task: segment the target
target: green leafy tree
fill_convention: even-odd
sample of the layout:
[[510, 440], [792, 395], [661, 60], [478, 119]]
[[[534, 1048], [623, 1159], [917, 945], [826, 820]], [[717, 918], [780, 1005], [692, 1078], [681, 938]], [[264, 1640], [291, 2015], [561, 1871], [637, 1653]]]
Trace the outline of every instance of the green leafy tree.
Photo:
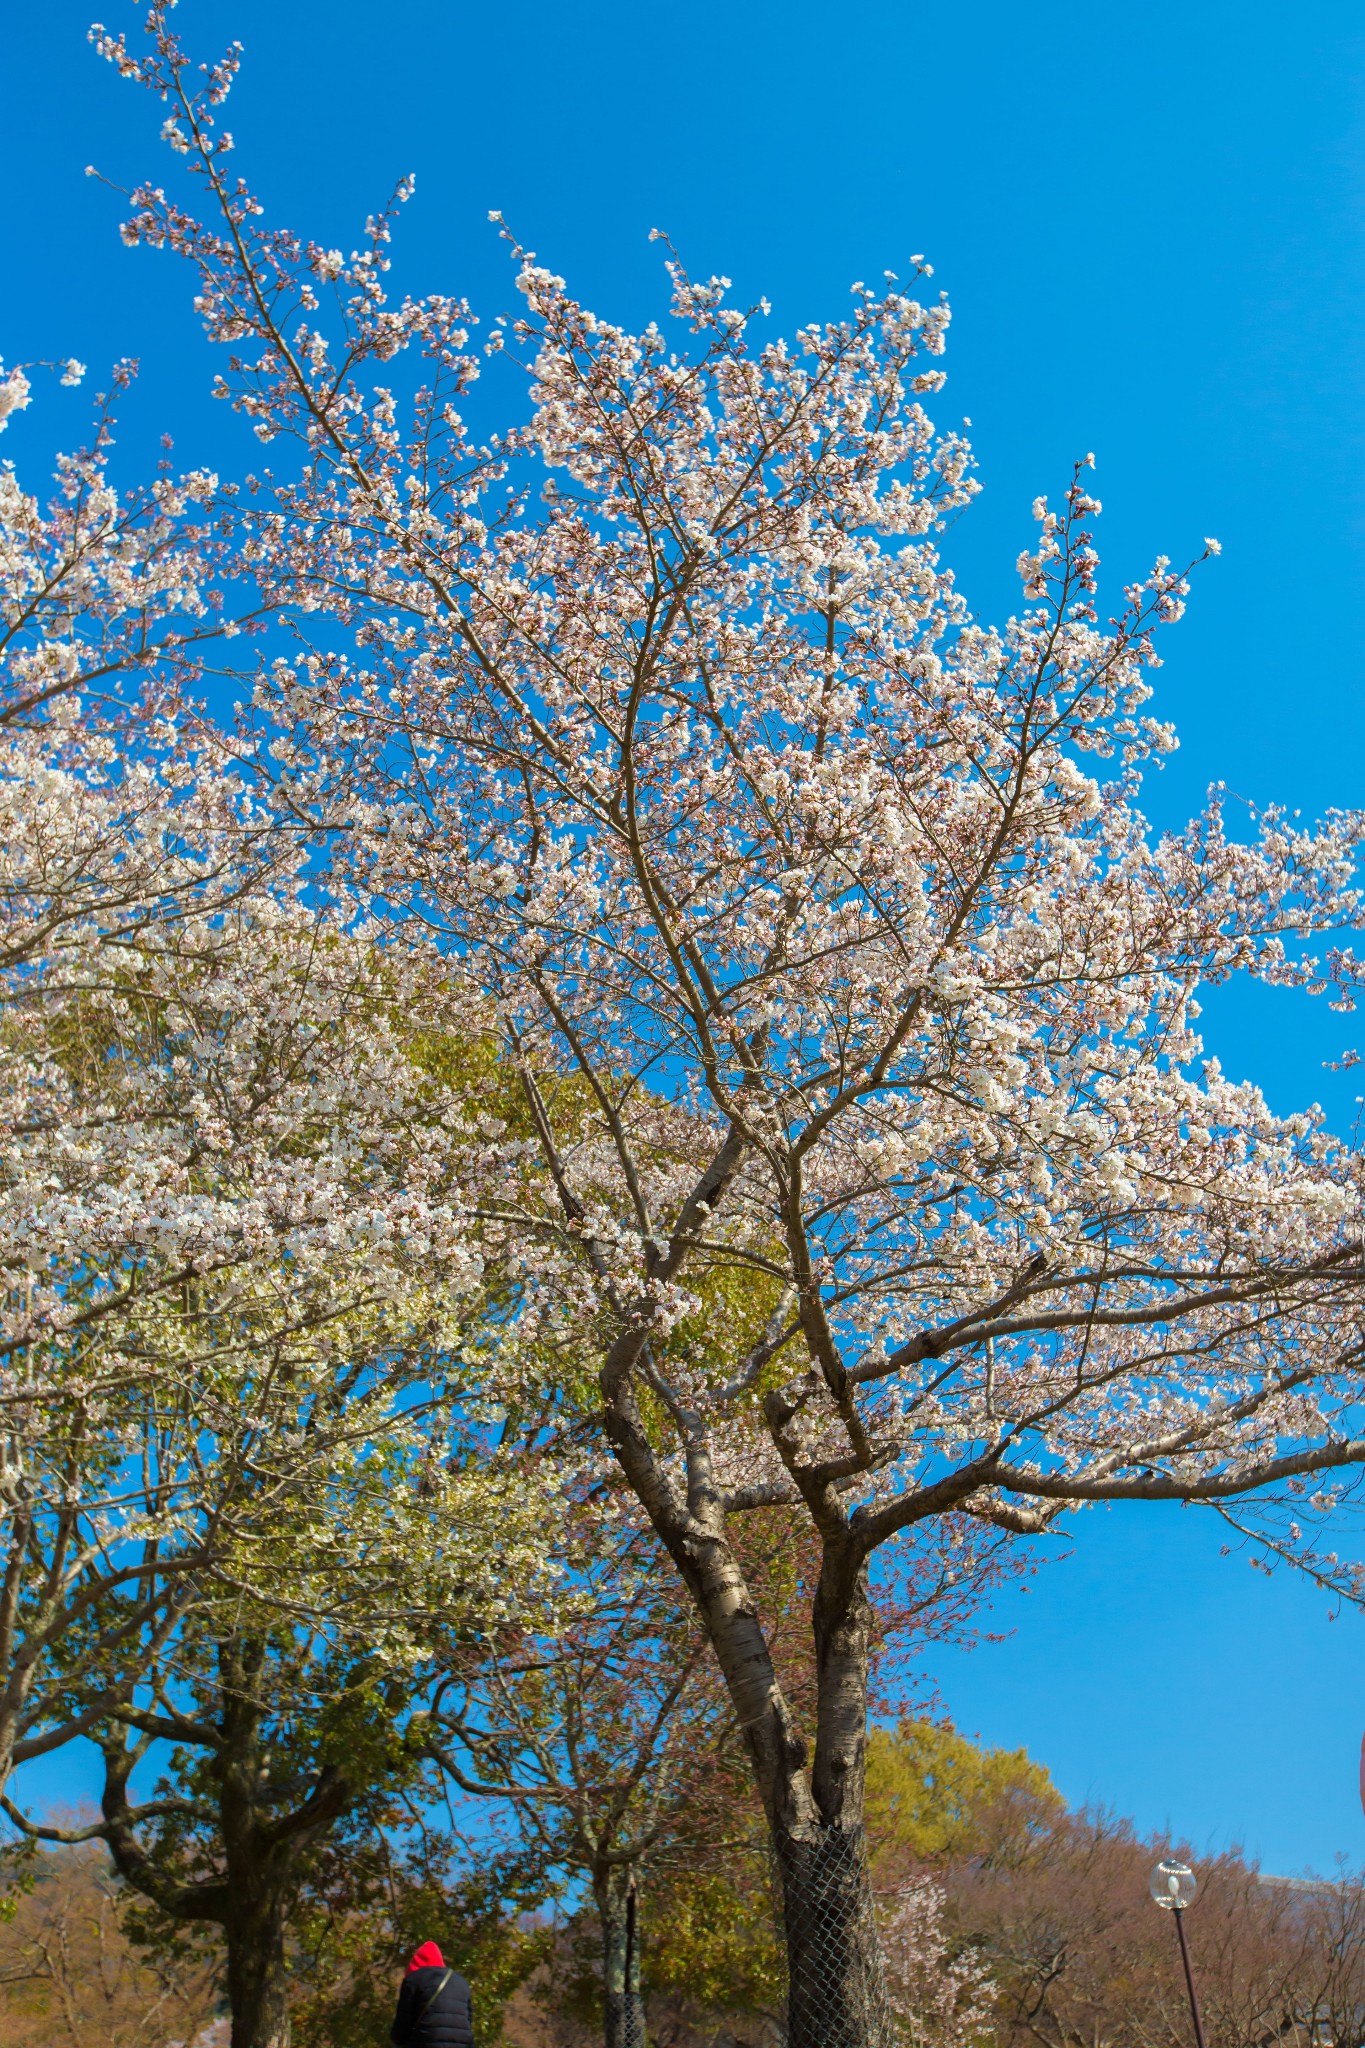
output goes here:
[[[126, 1637], [115, 1703], [95, 1735], [105, 1758], [100, 1820], [76, 1831], [28, 1824], [34, 1836], [61, 1841], [104, 1839], [121, 1876], [169, 1922], [221, 1931], [235, 2048], [276, 2048], [289, 2041], [289, 1926], [318, 1871], [330, 1835], [343, 1823], [355, 1837], [391, 1823], [395, 1798], [421, 1805], [424, 1761], [408, 1738], [444, 1638], [486, 1624], [518, 1590], [527, 1598], [537, 1549], [526, 1523], [543, 1505], [513, 1474], [500, 1486], [484, 1471], [431, 1471], [430, 1443], [390, 1435], [357, 1459], [349, 1487], [330, 1500], [332, 1543], [321, 1544], [316, 1523], [266, 1527], [251, 1564], [258, 1583], [265, 1579], [261, 1551], [275, 1552], [275, 1584], [265, 1595], [231, 1583], [231, 1558], [136, 1670], [138, 1639]], [[133, 1780], [160, 1767], [151, 1797], [138, 1800]]]
[[873, 1728], [868, 1743], [867, 1822], [878, 1880], [884, 1884], [906, 1867], [954, 1865], [968, 1860], [1017, 1861], [1030, 1844], [1048, 1832], [1065, 1814], [1065, 1805], [1048, 1772], [1022, 1749], [1010, 1751], [976, 1745], [947, 1723], [926, 1718], [903, 1718], [895, 1729]]

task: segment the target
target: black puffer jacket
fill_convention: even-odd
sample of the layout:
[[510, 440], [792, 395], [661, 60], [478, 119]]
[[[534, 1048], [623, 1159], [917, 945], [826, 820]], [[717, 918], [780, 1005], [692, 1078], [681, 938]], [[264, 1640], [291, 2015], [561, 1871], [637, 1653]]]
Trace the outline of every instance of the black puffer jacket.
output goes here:
[[[434, 1965], [408, 1972], [399, 1991], [397, 2011], [390, 2038], [394, 2048], [473, 2048], [471, 1988], [458, 1972]], [[440, 1989], [442, 1978], [448, 1979]]]

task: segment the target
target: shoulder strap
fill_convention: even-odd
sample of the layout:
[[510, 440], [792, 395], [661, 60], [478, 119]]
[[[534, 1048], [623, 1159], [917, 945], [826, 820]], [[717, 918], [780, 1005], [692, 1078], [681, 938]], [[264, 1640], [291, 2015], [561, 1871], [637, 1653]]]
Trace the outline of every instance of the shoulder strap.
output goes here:
[[412, 2023], [412, 2028], [414, 2032], [444, 1990], [454, 1973], [453, 1968], [446, 1968], [441, 1978], [416, 2015]]

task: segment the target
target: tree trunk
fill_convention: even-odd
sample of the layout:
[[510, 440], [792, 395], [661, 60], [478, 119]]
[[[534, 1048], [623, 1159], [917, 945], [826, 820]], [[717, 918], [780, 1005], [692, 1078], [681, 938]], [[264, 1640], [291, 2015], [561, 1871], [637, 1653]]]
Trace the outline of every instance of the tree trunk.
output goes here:
[[813, 1617], [818, 1686], [813, 1767], [779, 1683], [753, 1603], [737, 1561], [724, 1542], [710, 1542], [688, 1557], [687, 1578], [704, 1619], [744, 1733], [763, 1806], [782, 1894], [783, 1932], [788, 1966], [788, 2048], [889, 2048], [895, 2037], [886, 1996], [863, 1824], [871, 1609], [865, 1562], [847, 1531], [828, 1536]]
[[594, 1891], [601, 1927], [604, 2005], [604, 2048], [646, 2048], [646, 2021], [640, 1983], [640, 1946], [636, 1891], [626, 1874], [616, 1868], [594, 1874]]
[[604, 1370], [605, 1421], [615, 1454], [687, 1585], [703, 1619], [750, 1755], [783, 1895], [784, 1936], [788, 1963], [788, 2048], [891, 2048], [895, 2036], [887, 2005], [863, 1826], [868, 1674], [872, 1616], [866, 1562], [857, 1539], [833, 1495], [817, 1504], [824, 1553], [812, 1620], [818, 1679], [814, 1767], [781, 1686], [750, 1588], [726, 1534], [724, 1512], [714, 1487], [691, 1485], [686, 1513], [659, 1470], [626, 1376]]
[[818, 1824], [774, 1837], [781, 1886], [789, 1980], [789, 2048], [889, 2048], [894, 2037], [885, 1987], [864, 1830], [867, 1700], [872, 1615], [865, 1559], [843, 1531], [827, 1536], [812, 1617], [817, 1670], [816, 1745], [810, 1786]]
[[224, 1924], [227, 1952], [227, 1987], [231, 2013], [231, 2048], [290, 2048], [290, 2023], [286, 1994], [285, 1926], [287, 1901], [282, 1890], [267, 1882], [259, 1887], [235, 1889], [230, 1914]]
[[782, 1931], [788, 1966], [788, 2048], [890, 2048], [895, 2036], [886, 1994], [863, 1824], [871, 1611], [865, 1562], [847, 1530], [828, 1533], [812, 1619], [817, 1670], [815, 1753], [810, 1765], [735, 1560], [712, 1547], [697, 1583], [720, 1588], [721, 1598], [701, 1605], [745, 1732], [767, 1821], [782, 1898]]
[[788, 2048], [890, 2048], [893, 2041], [864, 1838], [828, 1826], [804, 1841], [791, 1840], [778, 1847], [778, 1858], [788, 1975]]

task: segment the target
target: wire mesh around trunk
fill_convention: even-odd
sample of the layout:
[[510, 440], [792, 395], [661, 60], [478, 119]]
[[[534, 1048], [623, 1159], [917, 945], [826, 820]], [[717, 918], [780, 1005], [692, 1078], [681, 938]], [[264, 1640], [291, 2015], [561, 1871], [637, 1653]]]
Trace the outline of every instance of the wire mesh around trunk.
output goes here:
[[896, 2048], [902, 2037], [888, 1995], [863, 1834], [827, 1828], [809, 1842], [794, 1845], [777, 1860], [775, 1892], [780, 1947], [786, 1958], [786, 2048]]
[[636, 1885], [633, 1876], [627, 1889], [625, 1919], [624, 1988], [622, 1992], [608, 1991], [605, 1996], [605, 2048], [648, 2048], [646, 2013], [640, 1987], [641, 1965]]
[[605, 1998], [606, 2040], [612, 2048], [648, 2048], [646, 2017], [643, 2000], [638, 1994], [626, 1995], [608, 1993]]

